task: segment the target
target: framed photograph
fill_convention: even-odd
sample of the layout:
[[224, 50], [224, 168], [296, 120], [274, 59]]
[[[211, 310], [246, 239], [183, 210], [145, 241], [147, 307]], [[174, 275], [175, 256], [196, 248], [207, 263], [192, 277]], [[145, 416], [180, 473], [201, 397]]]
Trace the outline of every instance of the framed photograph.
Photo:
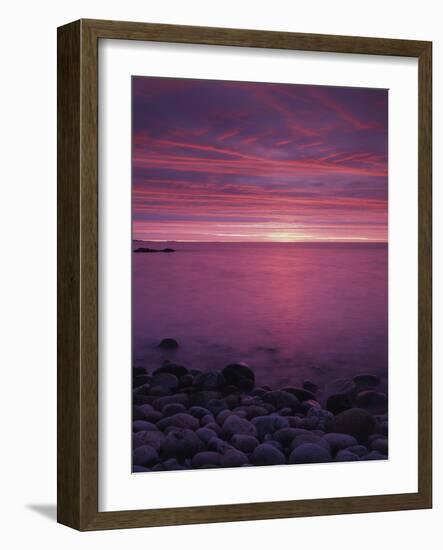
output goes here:
[[432, 507], [431, 328], [431, 42], [89, 20], [81, 20], [58, 28], [58, 522], [80, 530], [89, 530], [428, 508]]

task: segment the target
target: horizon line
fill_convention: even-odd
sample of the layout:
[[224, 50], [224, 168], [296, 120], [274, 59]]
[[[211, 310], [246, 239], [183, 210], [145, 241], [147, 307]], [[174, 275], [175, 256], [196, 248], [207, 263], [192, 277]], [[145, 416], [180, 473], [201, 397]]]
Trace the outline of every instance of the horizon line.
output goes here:
[[351, 244], [388, 244], [388, 240], [373, 240], [361, 238], [349, 239], [308, 239], [302, 240], [302, 239], [291, 241], [286, 240], [248, 241], [210, 241], [186, 239], [178, 240], [148, 239], [132, 238], [132, 241], [163, 243], [191, 243], [214, 244], [267, 244], [282, 243], [286, 244], [311, 243], [328, 244], [332, 243]]

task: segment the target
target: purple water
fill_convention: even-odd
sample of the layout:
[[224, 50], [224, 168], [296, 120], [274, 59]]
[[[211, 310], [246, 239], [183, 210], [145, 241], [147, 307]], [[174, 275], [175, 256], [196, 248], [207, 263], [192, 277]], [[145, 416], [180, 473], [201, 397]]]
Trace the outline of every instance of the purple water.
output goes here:
[[[387, 244], [323, 243], [134, 243], [134, 249], [140, 245], [154, 248], [173, 247], [176, 253], [133, 254], [133, 353], [135, 366], [144, 365], [150, 370], [160, 365], [163, 359], [168, 358], [188, 367], [207, 371], [222, 368], [230, 362], [245, 361], [254, 369], [258, 384], [268, 384], [275, 387], [287, 384], [297, 384], [307, 378], [320, 383], [365, 372], [377, 374], [385, 381], [387, 376], [388, 327], [387, 302]], [[165, 337], [175, 338], [181, 346], [174, 352], [164, 352], [155, 347]]]

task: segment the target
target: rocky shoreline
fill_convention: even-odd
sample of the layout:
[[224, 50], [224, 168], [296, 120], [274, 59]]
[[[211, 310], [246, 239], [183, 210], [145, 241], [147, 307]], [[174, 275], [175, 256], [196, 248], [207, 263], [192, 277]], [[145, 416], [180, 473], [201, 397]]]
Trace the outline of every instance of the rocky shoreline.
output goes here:
[[[230, 467], [374, 460], [388, 459], [388, 430], [387, 397], [379, 390], [380, 380], [375, 374], [359, 374], [352, 379], [341, 379], [329, 382], [326, 389], [306, 380], [301, 385], [272, 389], [268, 386], [256, 386], [254, 371], [245, 363], [231, 363], [220, 371], [204, 372], [177, 364], [166, 358], [162, 366], [150, 372], [141, 366], [133, 368], [133, 472]], [[158, 347], [173, 352], [179, 345], [174, 339], [164, 339]]]

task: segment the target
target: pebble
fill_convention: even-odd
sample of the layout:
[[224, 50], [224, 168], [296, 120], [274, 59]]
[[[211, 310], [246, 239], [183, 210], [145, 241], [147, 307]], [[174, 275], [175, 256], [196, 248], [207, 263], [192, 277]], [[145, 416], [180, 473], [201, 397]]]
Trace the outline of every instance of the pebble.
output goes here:
[[314, 463], [331, 462], [331, 456], [329, 452], [323, 447], [312, 443], [305, 443], [301, 445], [294, 448], [291, 453], [289, 457], [289, 464], [295, 464]]
[[332, 418], [329, 424], [329, 431], [335, 433], [342, 433], [352, 435], [360, 442], [366, 441], [369, 435], [370, 435], [374, 432], [376, 425], [375, 419], [365, 410], [357, 408], [352, 408], [337, 415]]
[[257, 446], [251, 454], [250, 459], [252, 464], [257, 465], [277, 465], [286, 463], [286, 458], [284, 454], [273, 446], [267, 443], [262, 443]]

